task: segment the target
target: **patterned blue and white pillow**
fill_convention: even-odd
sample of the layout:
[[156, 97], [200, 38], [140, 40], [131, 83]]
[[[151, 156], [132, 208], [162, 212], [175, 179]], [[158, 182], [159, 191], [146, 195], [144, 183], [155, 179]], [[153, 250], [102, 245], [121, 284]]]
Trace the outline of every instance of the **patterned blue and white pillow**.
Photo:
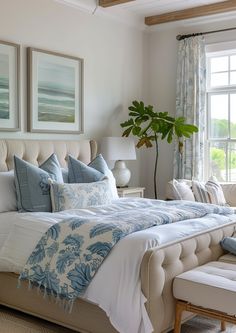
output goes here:
[[111, 191], [112, 199], [118, 199], [118, 196], [115, 179], [111, 171], [108, 167], [106, 162], [100, 153], [96, 158], [87, 165], [69, 155], [68, 160], [68, 175], [69, 183], [86, 183], [95, 182], [103, 179], [105, 175], [109, 180]]
[[52, 180], [50, 180], [51, 187], [50, 191], [51, 195], [52, 208], [53, 212], [56, 212], [64, 210], [86, 208], [86, 207], [110, 204], [112, 199], [111, 198], [111, 192], [109, 182], [110, 181], [106, 178], [100, 181], [88, 183], [73, 183], [75, 184], [58, 183]]
[[15, 181], [17, 196], [17, 206], [19, 211], [22, 212], [28, 211], [33, 212], [43, 211], [46, 212], [51, 212], [50, 187], [48, 179], [51, 178], [60, 183], [61, 181], [63, 184], [62, 172], [57, 158], [55, 154], [52, 154], [43, 164], [38, 167], [31, 164], [21, 159], [14, 155], [15, 173]]

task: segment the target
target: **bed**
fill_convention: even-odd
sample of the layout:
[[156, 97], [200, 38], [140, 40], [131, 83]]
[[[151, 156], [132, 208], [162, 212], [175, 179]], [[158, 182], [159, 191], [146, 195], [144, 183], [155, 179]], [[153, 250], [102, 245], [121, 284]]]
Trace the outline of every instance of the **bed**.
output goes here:
[[[214, 223], [203, 229], [199, 228], [192, 232], [177, 233], [179, 237], [167, 237], [166, 226], [160, 234], [165, 240], [158, 246], [149, 247], [143, 255], [139, 272], [139, 279], [146, 311], [153, 327], [153, 333], [167, 332], [173, 327], [175, 302], [172, 293], [172, 283], [175, 276], [183, 272], [213, 260], [217, 260], [223, 253], [219, 243], [222, 237], [234, 235], [236, 223], [236, 216], [219, 224]], [[10, 271], [0, 273], [0, 304], [46, 319], [79, 332], [104, 333], [113, 333], [118, 331], [111, 324], [106, 312], [93, 302], [80, 298], [76, 300], [71, 314], [66, 313], [62, 308], [39, 295], [36, 290], [29, 291], [27, 282], [22, 282], [21, 288], [16, 288], [18, 275]], [[40, 164], [55, 151], [62, 167], [66, 167], [66, 158], [68, 154], [87, 163], [96, 156], [97, 149], [96, 142], [87, 140], [79, 141], [44, 141], [22, 140], [0, 140], [0, 171], [6, 171], [13, 168], [13, 158], [14, 154], [36, 165]], [[128, 321], [134, 321], [133, 316], [129, 314]], [[128, 333], [140, 333], [138, 331]]]

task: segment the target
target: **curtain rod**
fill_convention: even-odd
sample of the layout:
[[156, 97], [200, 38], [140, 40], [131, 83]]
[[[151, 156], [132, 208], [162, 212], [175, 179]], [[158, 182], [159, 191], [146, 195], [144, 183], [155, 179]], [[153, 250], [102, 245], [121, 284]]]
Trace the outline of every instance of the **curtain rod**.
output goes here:
[[211, 31], [205, 32], [196, 33], [184, 35], [177, 35], [176, 38], [178, 41], [188, 38], [198, 36], [209, 34], [221, 32], [233, 30], [236, 30], [236, 27], [232, 27], [234, 28], [229, 28], [218, 30]]

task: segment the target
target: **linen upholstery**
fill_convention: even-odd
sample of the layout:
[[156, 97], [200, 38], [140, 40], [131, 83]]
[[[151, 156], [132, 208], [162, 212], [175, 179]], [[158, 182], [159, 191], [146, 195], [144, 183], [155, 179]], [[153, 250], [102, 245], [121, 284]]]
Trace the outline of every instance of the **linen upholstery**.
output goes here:
[[78, 159], [87, 164], [93, 159], [95, 158], [97, 151], [97, 146], [96, 142], [92, 140], [70, 141], [59, 141], [25, 140], [14, 140], [9, 139], [5, 140], [0, 140], [0, 171], [6, 171], [10, 170], [14, 168], [13, 156], [16, 155], [20, 158], [33, 164], [37, 166], [43, 163], [51, 154], [55, 153], [62, 168], [67, 168], [67, 158], [68, 154], [72, 155], [74, 158]]
[[[147, 251], [143, 258], [141, 266], [141, 279], [142, 291], [147, 299], [146, 308], [154, 328], [154, 333], [166, 332], [173, 327], [175, 312], [175, 300], [173, 296], [172, 287], [173, 279], [178, 275], [193, 268], [211, 261], [219, 260], [217, 259], [223, 255], [223, 250], [219, 243], [221, 239], [234, 233], [236, 223], [221, 228], [217, 228], [208, 232], [200, 233], [197, 235], [189, 237], [183, 240], [173, 242]], [[183, 313], [183, 320], [189, 316], [189, 313]]]
[[236, 265], [223, 262], [214, 261], [178, 275], [174, 280], [173, 287], [173, 293], [176, 299], [185, 301], [197, 306], [200, 306], [204, 308], [224, 312], [230, 315], [236, 315], [236, 304], [235, 300], [236, 296]]
[[[223, 251], [219, 244], [220, 240], [224, 237], [232, 235], [236, 226], [236, 222], [229, 225], [218, 228], [175, 242], [151, 249], [145, 253], [141, 266], [141, 276], [142, 290], [147, 300], [146, 307], [150, 318], [154, 327], [154, 333], [162, 333], [166, 332], [172, 328], [175, 314], [175, 302], [172, 291], [172, 284], [174, 277], [199, 265], [202, 265], [212, 260], [216, 260], [223, 255]], [[18, 275], [7, 273], [0, 273], [0, 303], [40, 317], [84, 333], [92, 332], [95, 333], [118, 333], [111, 325], [104, 311], [87, 301], [80, 299], [75, 300], [71, 315], [64, 312], [63, 308], [56, 306], [46, 299], [40, 297], [35, 289], [28, 292], [28, 283], [23, 281], [20, 289], [14, 288], [17, 284]], [[190, 316], [188, 313], [183, 313], [183, 320]]]
[[225, 254], [219, 258], [219, 261], [224, 262], [233, 263], [231, 264], [236, 264], [236, 256], [230, 253], [226, 253], [228, 254]]

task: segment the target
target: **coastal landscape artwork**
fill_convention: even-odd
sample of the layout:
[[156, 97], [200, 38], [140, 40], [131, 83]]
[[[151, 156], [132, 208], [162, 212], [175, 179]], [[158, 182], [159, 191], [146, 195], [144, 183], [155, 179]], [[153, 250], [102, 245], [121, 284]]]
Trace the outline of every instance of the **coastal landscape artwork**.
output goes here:
[[0, 131], [17, 131], [20, 129], [19, 122], [19, 66], [20, 46], [19, 45], [4, 41], [0, 41]]
[[38, 121], [44, 121], [55, 122], [74, 123], [75, 121], [75, 73], [72, 67], [56, 64], [45, 61], [40, 61], [38, 68]]
[[10, 112], [9, 107], [9, 57], [5, 54], [0, 54], [0, 119], [9, 119]]
[[37, 49], [28, 48], [28, 69], [30, 74], [29, 81], [29, 96], [30, 100], [29, 107], [29, 130], [32, 132], [54, 132], [81, 133], [83, 129], [82, 117], [83, 107], [82, 81], [83, 63], [82, 59], [70, 56], [63, 55], [49, 51], [45, 51]]

